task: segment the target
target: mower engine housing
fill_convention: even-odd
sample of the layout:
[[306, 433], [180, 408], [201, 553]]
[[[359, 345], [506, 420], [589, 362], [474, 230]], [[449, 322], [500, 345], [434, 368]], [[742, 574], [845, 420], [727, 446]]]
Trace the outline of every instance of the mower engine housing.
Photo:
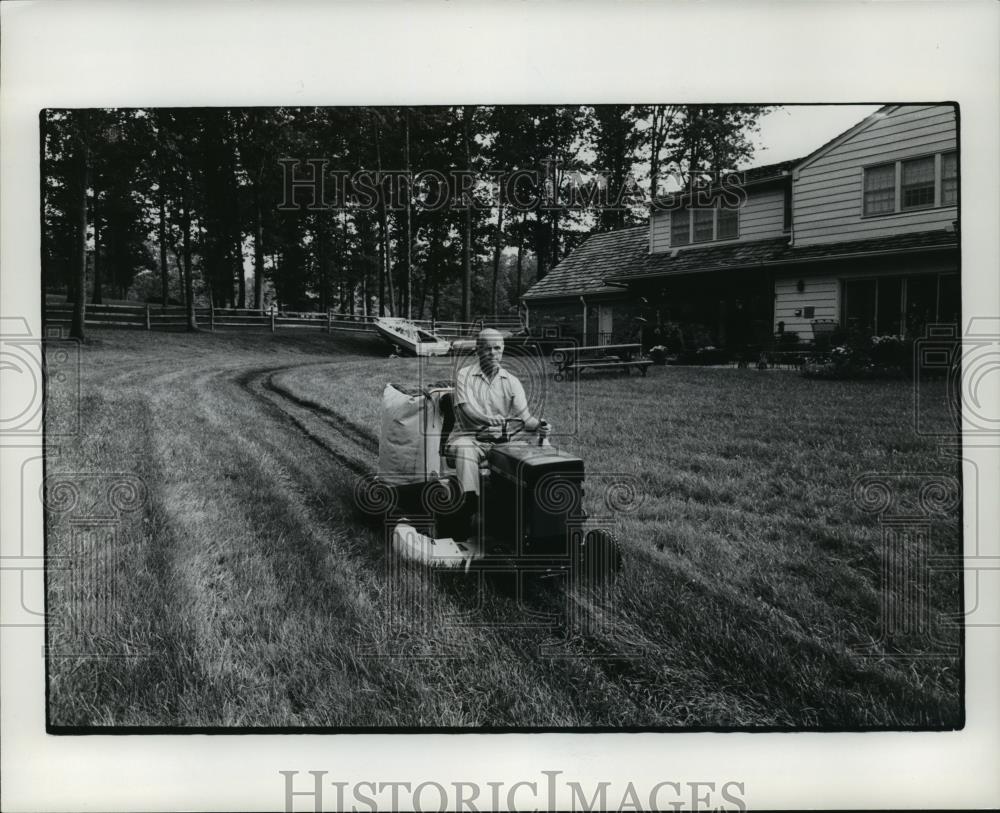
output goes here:
[[547, 559], [566, 559], [570, 558], [571, 528], [581, 526], [586, 517], [583, 512], [584, 463], [582, 459], [553, 447], [541, 447], [524, 443], [506, 443], [495, 445], [487, 454], [489, 477], [481, 510], [484, 529], [496, 544], [487, 552], [500, 555]]

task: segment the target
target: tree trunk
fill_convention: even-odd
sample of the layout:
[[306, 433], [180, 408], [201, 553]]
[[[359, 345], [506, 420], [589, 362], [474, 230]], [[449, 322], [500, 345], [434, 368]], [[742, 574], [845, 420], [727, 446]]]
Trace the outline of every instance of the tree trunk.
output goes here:
[[420, 287], [420, 292], [418, 314], [418, 319], [423, 320], [424, 318], [426, 303], [427, 285], [426, 280], [422, 280]]
[[[343, 249], [341, 256], [341, 269], [340, 273], [341, 287], [345, 286], [349, 276], [352, 280], [355, 276], [351, 272], [353, 260], [351, 253], [351, 245], [348, 231], [346, 210], [341, 210], [341, 237]], [[369, 268], [367, 262], [362, 261], [361, 268], [361, 314], [367, 317], [370, 312], [369, 287]], [[365, 246], [359, 230], [359, 237], [362, 241], [359, 246], [362, 259], [365, 254]], [[354, 306], [352, 301], [351, 313], [354, 314]], [[358, 225], [357, 217], [354, 224]]]
[[498, 280], [502, 247], [504, 211], [502, 197], [498, 204], [498, 210], [494, 251], [493, 273], [492, 280], [492, 313], [497, 315], [498, 311], [497, 295], [498, 291]]
[[262, 313], [264, 309], [263, 300], [264, 266], [263, 223], [259, 186], [259, 178], [253, 185], [255, 211], [254, 232], [254, 308]]
[[[390, 317], [395, 315], [395, 295], [392, 275], [390, 245], [389, 240], [387, 210], [385, 199], [384, 188], [379, 183], [379, 200], [380, 236], [381, 240], [380, 251], [380, 276], [387, 286], [387, 291], [383, 289], [380, 281], [380, 294], [387, 293]], [[376, 121], [375, 130], [375, 138], [377, 170], [380, 178], [382, 170], [381, 151], [381, 133], [380, 126]], [[384, 314], [384, 301], [380, 298], [380, 314]]]
[[191, 226], [191, 220], [189, 198], [189, 179], [186, 179], [183, 195], [182, 210], [183, 247], [185, 295], [187, 318], [187, 331], [194, 331], [198, 330], [194, 299], [193, 278], [191, 259], [191, 242], [190, 238]]
[[407, 174], [406, 220], [406, 232], [405, 305], [407, 318], [412, 320], [412, 273], [413, 269], [412, 256], [412, 221], [410, 177], [410, 114], [408, 109], [405, 113], [405, 167]]
[[92, 214], [94, 229], [93, 279], [93, 283], [92, 304], [102, 304], [102, 289], [100, 251], [100, 229], [99, 210], [98, 191], [95, 185], [92, 208]]
[[181, 292], [182, 296], [186, 296], [186, 289], [184, 285], [184, 276], [183, 258], [176, 244], [172, 244], [171, 248], [173, 252], [179, 280], [181, 281]]
[[[471, 322], [471, 288], [472, 274], [471, 265], [472, 243], [472, 216], [471, 201], [463, 201], [466, 205], [464, 221], [463, 240], [463, 267], [462, 290], [462, 305], [463, 321]], [[463, 137], [466, 166], [466, 170], [471, 170], [471, 147], [470, 122], [471, 108], [467, 104], [463, 109]]]
[[420, 289], [419, 300], [418, 319], [423, 320], [424, 318], [425, 309], [428, 285], [427, 272], [425, 268], [425, 272], [420, 279]]
[[390, 316], [394, 316], [396, 311], [395, 296], [391, 264], [390, 240], [388, 229], [387, 216], [383, 202], [380, 217], [380, 260], [383, 267], [381, 272], [386, 284], [386, 299]]
[[159, 194], [159, 227], [158, 231], [161, 279], [161, 310], [165, 310], [168, 304], [169, 296], [169, 274], [167, 263], [166, 220], [166, 208], [164, 182], [161, 174]]
[[521, 219], [522, 223], [522, 227], [519, 232], [517, 253], [516, 272], [516, 300], [520, 304], [522, 289], [522, 271], [524, 235], [523, 230], [523, 226], [525, 218], [523, 213]]
[[554, 268], [558, 264], [560, 255], [559, 236], [559, 226], [560, 214], [557, 210], [552, 213], [551, 238], [550, 240], [551, 252], [551, 256], [549, 268]]
[[42, 300], [44, 307], [46, 286], [52, 282], [50, 258], [50, 251], [47, 247], [51, 238], [51, 232], [46, 215], [47, 180], [49, 175], [49, 169], [46, 156], [48, 127], [48, 115], [43, 111], [39, 116], [39, 179], [40, 183], [39, 192], [39, 220], [43, 250], [41, 254], [41, 268], [43, 284]]
[[247, 306], [247, 293], [246, 282], [243, 264], [243, 258], [242, 235], [238, 230], [235, 236], [234, 250], [236, 267], [238, 290], [238, 307], [244, 310]]
[[548, 262], [550, 251], [547, 225], [543, 213], [536, 210], [534, 214], [535, 220], [533, 231], [534, 239], [534, 251], [536, 258], [536, 277], [539, 281], [546, 275], [548, 268]]
[[652, 109], [652, 120], [650, 129], [651, 137], [650, 178], [650, 200], [652, 204], [657, 198], [660, 161], [660, 151], [663, 139], [661, 133], [665, 113], [661, 105], [654, 105]]
[[85, 129], [86, 125], [86, 113], [81, 111], [79, 124], [80, 130], [77, 160], [77, 215], [78, 247], [74, 307], [70, 332], [70, 337], [83, 341], [85, 337], [87, 244], [87, 198], [89, 151]]
[[315, 253], [319, 281], [320, 309], [325, 313], [330, 306], [329, 301], [330, 295], [328, 273], [328, 234], [326, 225], [322, 215], [317, 215], [316, 225], [313, 231], [313, 238], [316, 244]]
[[236, 116], [231, 114], [224, 114], [226, 134], [225, 138], [227, 154], [227, 192], [233, 196], [230, 210], [230, 221], [234, 246], [237, 281], [237, 300], [233, 305], [242, 309], [247, 308], [247, 288], [244, 268], [242, 207], [239, 180], [239, 123]]
[[383, 317], [386, 313], [385, 306], [385, 286], [384, 265], [382, 255], [382, 247], [380, 242], [378, 249], [378, 260], [379, 264], [378, 271], [378, 314]]

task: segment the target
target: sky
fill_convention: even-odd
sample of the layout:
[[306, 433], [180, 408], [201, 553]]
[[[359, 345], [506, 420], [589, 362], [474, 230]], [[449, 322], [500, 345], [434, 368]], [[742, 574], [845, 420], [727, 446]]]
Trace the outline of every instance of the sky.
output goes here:
[[804, 157], [835, 136], [853, 126], [878, 109], [882, 105], [786, 105], [760, 118], [760, 132], [751, 139], [756, 146], [755, 154], [748, 166], [759, 166]]

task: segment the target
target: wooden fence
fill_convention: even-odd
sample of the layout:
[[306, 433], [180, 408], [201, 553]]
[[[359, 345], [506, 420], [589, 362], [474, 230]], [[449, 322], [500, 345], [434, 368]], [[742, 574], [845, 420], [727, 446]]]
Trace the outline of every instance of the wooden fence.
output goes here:
[[[372, 316], [337, 314], [333, 312], [263, 312], [246, 309], [195, 308], [195, 315], [199, 329], [213, 331], [243, 330], [260, 331], [311, 330], [327, 332], [374, 333], [373, 323], [377, 317]], [[183, 331], [187, 329], [187, 311], [181, 306], [135, 305], [101, 305], [87, 304], [84, 324], [91, 327], [168, 331]], [[424, 320], [411, 320], [417, 325], [450, 339], [472, 336], [484, 327], [515, 331], [522, 327], [517, 315], [488, 315], [471, 322]], [[73, 303], [50, 303], [45, 306], [44, 318], [47, 326], [70, 328], [73, 310]]]

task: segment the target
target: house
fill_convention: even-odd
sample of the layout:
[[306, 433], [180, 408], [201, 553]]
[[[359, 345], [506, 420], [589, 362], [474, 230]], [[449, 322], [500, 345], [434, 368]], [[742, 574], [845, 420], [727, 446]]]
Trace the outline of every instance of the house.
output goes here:
[[956, 111], [953, 105], [888, 105], [801, 159], [746, 170], [697, 195], [673, 195], [655, 202], [647, 227], [593, 235], [523, 296], [535, 332], [554, 331], [590, 342], [618, 340], [634, 329], [634, 317], [642, 315], [660, 336], [671, 331], [689, 344], [739, 347], [765, 343], [781, 333], [811, 341], [816, 331], [837, 324], [877, 334], [919, 334], [928, 322], [957, 322], [960, 309]]
[[533, 333], [546, 337], [571, 337], [584, 344], [610, 344], [630, 338], [634, 318], [641, 315], [641, 308], [626, 286], [606, 282], [605, 278], [621, 274], [623, 270], [637, 266], [648, 253], [648, 225], [591, 235], [521, 297], [527, 311], [527, 321]]

